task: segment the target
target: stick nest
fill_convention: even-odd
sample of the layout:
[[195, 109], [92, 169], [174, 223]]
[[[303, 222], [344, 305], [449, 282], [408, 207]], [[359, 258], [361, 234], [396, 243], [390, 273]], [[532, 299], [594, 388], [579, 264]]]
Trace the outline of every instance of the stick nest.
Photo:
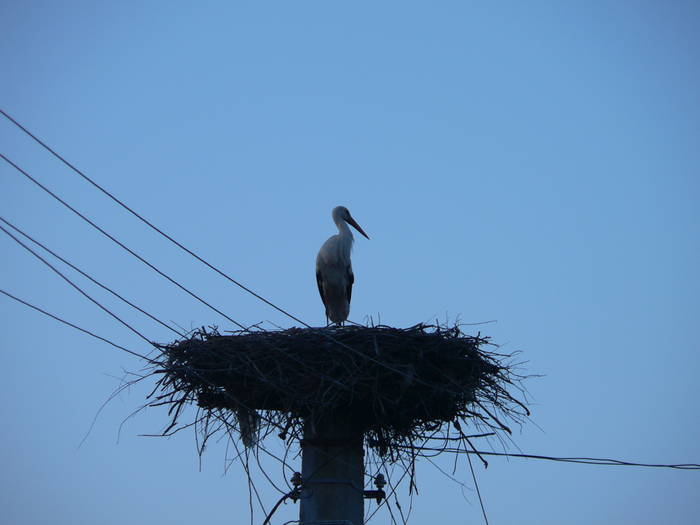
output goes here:
[[201, 329], [185, 339], [163, 346], [154, 371], [160, 377], [150, 399], [150, 406], [170, 405], [171, 424], [164, 434], [179, 426], [178, 418], [186, 405], [194, 404], [199, 408], [198, 423], [209, 429], [236, 429], [248, 446], [274, 432], [284, 439], [302, 439], [304, 422], [342, 417], [361, 433], [366, 445], [383, 457], [388, 453], [394, 459], [415, 453], [426, 440], [440, 438], [447, 445], [450, 440], [469, 440], [465, 433], [468, 423], [488, 435], [500, 431], [511, 432], [505, 421], [520, 421], [530, 412], [508, 391], [521, 380], [507, 362], [512, 356], [486, 350], [494, 347], [486, 337], [465, 335], [459, 327], [420, 324], [404, 329], [382, 326], [364, 326], [242, 331], [223, 336], [215, 329]]

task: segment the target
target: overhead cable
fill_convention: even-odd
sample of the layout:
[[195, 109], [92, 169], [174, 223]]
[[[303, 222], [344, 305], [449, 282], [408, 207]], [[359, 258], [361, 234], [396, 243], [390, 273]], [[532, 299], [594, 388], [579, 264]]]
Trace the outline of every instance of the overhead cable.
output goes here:
[[0, 220], [15, 231], [41, 248], [88, 279], [92, 282], [113, 295], [125, 303], [147, 316], [161, 325], [175, 333], [181, 337], [185, 337], [184, 333], [177, 330], [127, 299], [94, 278], [90, 275], [59, 255], [55, 252], [4, 218], [0, 216]]
[[104, 337], [98, 335], [73, 323], [65, 320], [13, 295], [5, 290], [0, 289], [0, 293], [20, 303], [60, 322], [64, 324], [80, 331], [109, 344], [112, 346], [135, 356], [143, 359], [152, 364], [157, 364], [157, 362], [143, 355], [128, 349]]
[[306, 327], [311, 329], [311, 326], [270, 301], [230, 276], [176, 240], [139, 214], [68, 161], [2, 109], [0, 109], [0, 113], [13, 123], [30, 137], [85, 180], [122, 207], [162, 236], [217, 273], [229, 281], [290, 318], [300, 323]]
[[245, 326], [235, 320], [197, 295], [193, 292], [160, 270], [141, 256], [96, 224], [65, 201], [0, 152], [0, 157], [40, 188], [51, 196], [101, 233], [162, 276], [172, 283], [187, 293], [243, 330], [248, 330]]
[[54, 266], [24, 243], [2, 226], [0, 226], [0, 230], [2, 231], [37, 258], [68, 283], [70, 285], [85, 297], [138, 336], [153, 346], [157, 347], [157, 343], [153, 342], [140, 332], [107, 308], [83, 290]]
[[[465, 450], [457, 448], [447, 447], [442, 448], [432, 447], [420, 447], [417, 452], [453, 452], [488, 456], [509, 457], [552, 461], [603, 466], [619, 466], [653, 468], [664, 468], [680, 470], [700, 470], [700, 464], [694, 463], [672, 464], [656, 464], [633, 462], [621, 460], [605, 458], [581, 457], [558, 457], [532, 454], [482, 451], [472, 450]], [[408, 448], [399, 444], [398, 448]]]

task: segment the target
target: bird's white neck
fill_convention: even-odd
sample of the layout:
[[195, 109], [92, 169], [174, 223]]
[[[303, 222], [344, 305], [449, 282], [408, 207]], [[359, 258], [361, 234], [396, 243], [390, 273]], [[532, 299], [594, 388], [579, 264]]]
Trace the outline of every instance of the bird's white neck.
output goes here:
[[346, 238], [353, 239], [353, 235], [347, 223], [342, 218], [338, 218], [333, 220], [334, 221], [339, 231], [339, 235]]

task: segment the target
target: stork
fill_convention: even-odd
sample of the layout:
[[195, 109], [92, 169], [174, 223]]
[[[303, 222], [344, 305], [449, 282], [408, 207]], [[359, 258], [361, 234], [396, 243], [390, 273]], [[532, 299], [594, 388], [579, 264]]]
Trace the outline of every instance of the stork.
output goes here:
[[332, 219], [340, 232], [326, 240], [319, 251], [316, 260], [316, 275], [319, 292], [325, 307], [327, 320], [340, 325], [348, 318], [354, 277], [351, 264], [351, 250], [354, 239], [348, 224], [352, 226], [361, 234], [368, 239], [367, 235], [350, 214], [347, 208], [343, 206], [336, 206], [332, 212]]

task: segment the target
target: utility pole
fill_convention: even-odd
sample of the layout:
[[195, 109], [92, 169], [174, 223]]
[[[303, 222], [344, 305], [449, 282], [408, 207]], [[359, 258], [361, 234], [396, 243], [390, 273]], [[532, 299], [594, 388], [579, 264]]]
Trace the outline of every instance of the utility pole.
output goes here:
[[353, 425], [341, 416], [335, 415], [313, 423], [307, 419], [302, 442], [302, 489], [300, 501], [300, 525], [309, 525], [319, 522], [343, 524], [362, 525], [364, 520], [364, 456], [362, 434], [353, 429]]

